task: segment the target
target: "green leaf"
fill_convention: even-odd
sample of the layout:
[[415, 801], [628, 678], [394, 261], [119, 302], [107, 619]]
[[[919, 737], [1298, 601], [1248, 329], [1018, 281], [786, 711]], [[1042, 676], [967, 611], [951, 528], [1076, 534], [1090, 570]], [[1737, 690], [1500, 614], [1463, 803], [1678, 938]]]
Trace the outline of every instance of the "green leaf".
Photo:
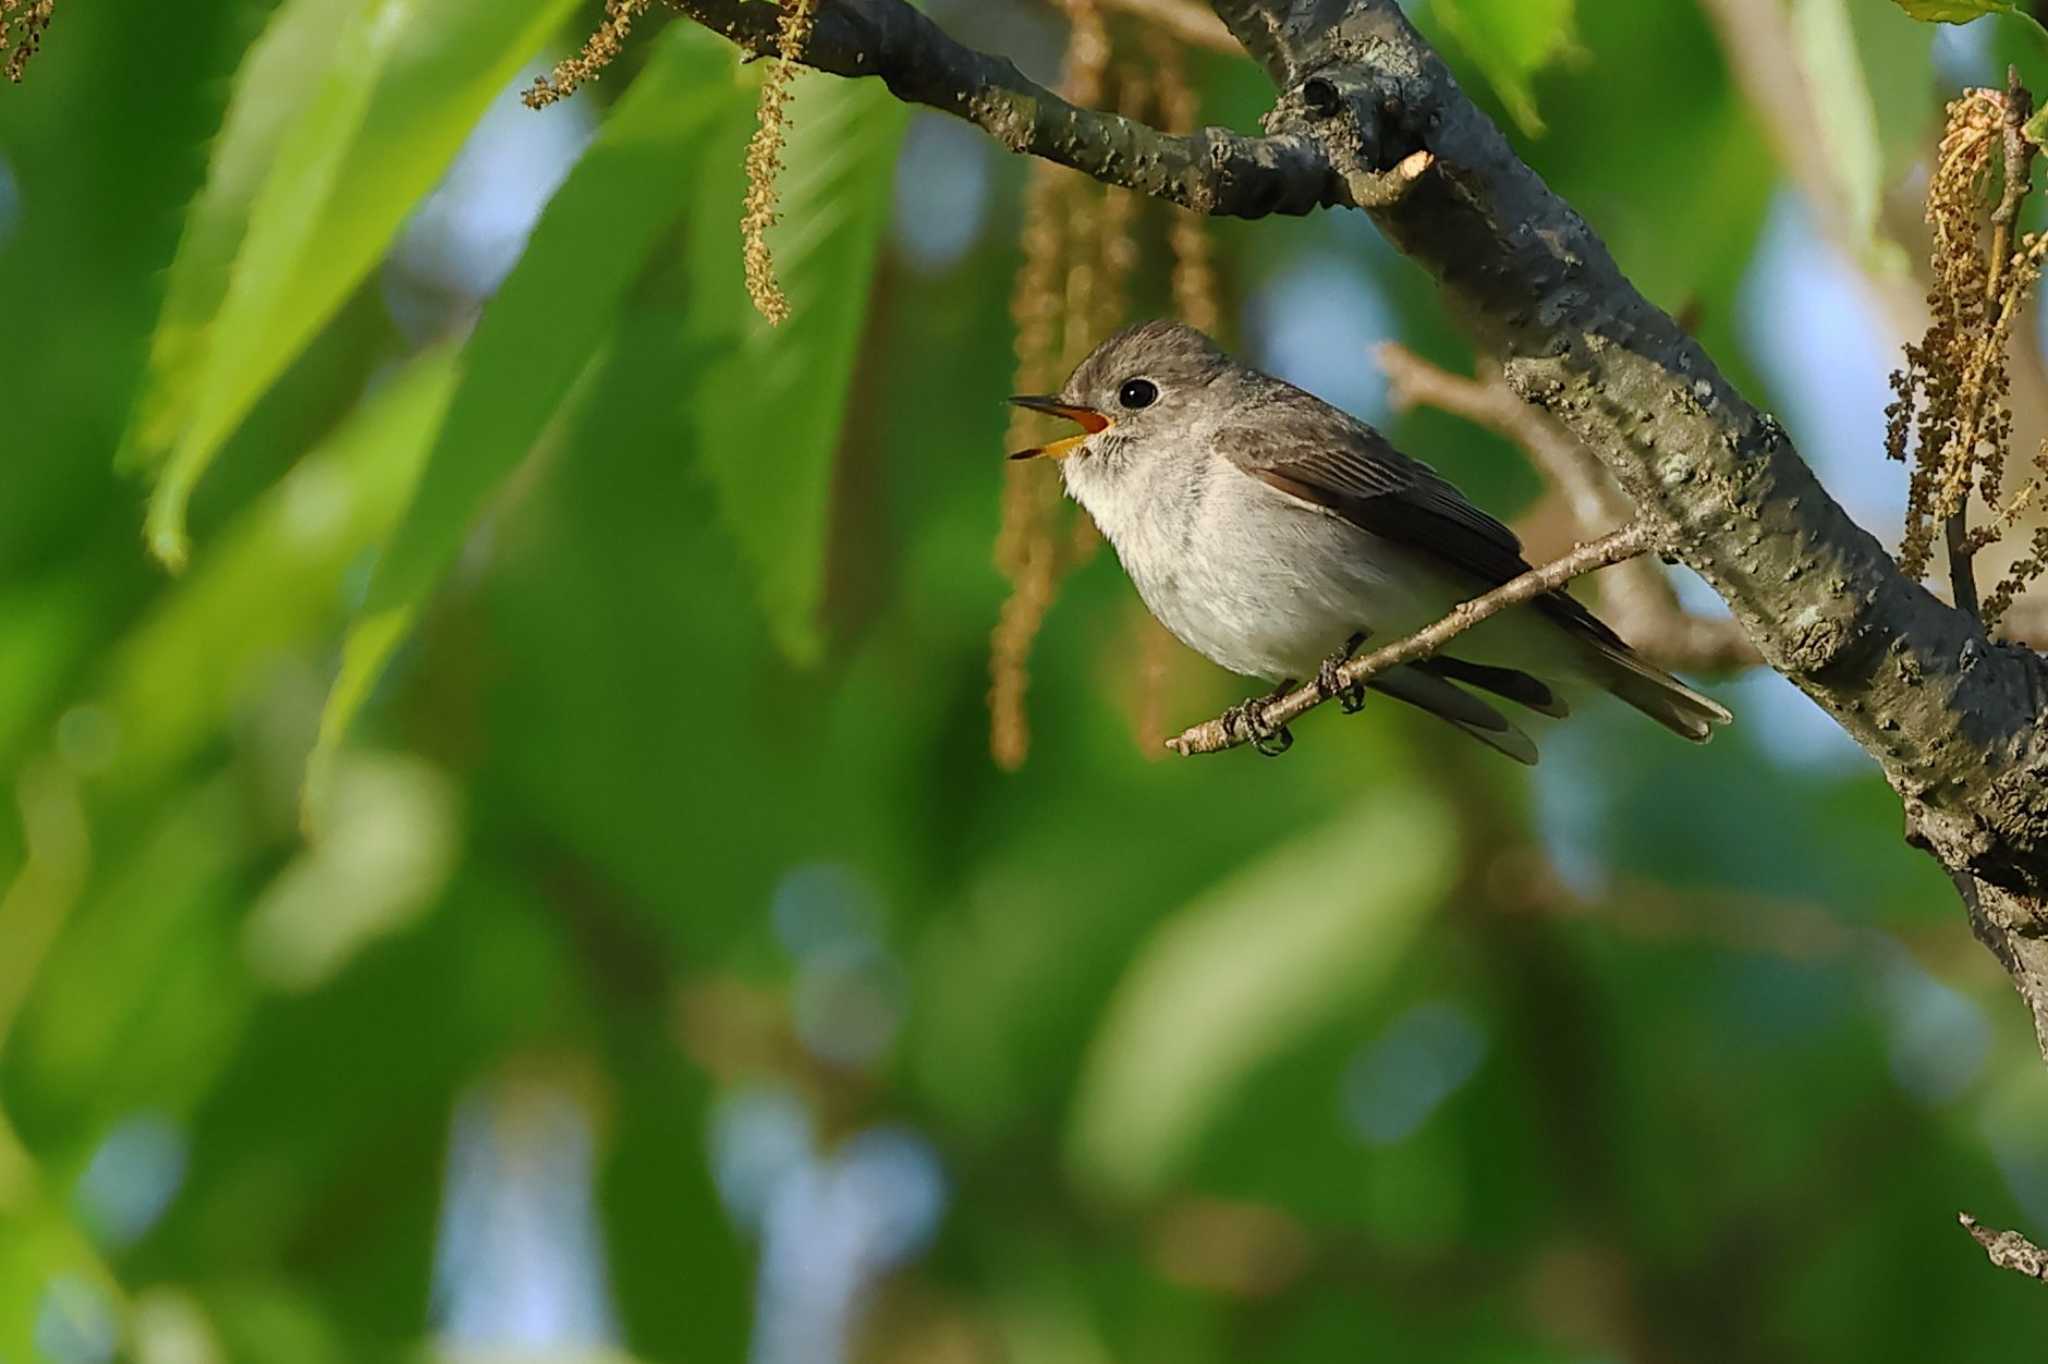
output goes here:
[[699, 376], [692, 403], [699, 449], [727, 525], [756, 574], [757, 593], [779, 647], [798, 664], [814, 662], [823, 647], [819, 622], [833, 470], [891, 186], [891, 170], [908, 112], [879, 82], [800, 77], [779, 182], [782, 226], [768, 236], [778, 274], [794, 313], [781, 327], [771, 327], [754, 311], [744, 288], [738, 220], [744, 191], [743, 150], [753, 125], [751, 109], [722, 128], [693, 228], [694, 341], [719, 357]]
[[1926, 87], [1937, 33], [1931, 26], [1916, 23], [1893, 6], [1852, 1], [1846, 7], [1864, 87], [1871, 101], [1882, 161], [1881, 180], [1886, 186], [1898, 184], [1924, 157], [1928, 142], [1938, 124], [1941, 102], [1932, 98], [1888, 98], [1891, 92]]
[[1794, 0], [1790, 16], [1791, 32], [1814, 103], [1819, 132], [1853, 242], [1866, 250], [1876, 238], [1884, 165], [1878, 115], [1858, 52], [1846, 0]]
[[1924, 22], [1966, 24], [1984, 16], [1996, 14], [2022, 18], [2039, 25], [2028, 11], [2015, 0], [1894, 0], [1908, 15]]
[[464, 354], [462, 379], [404, 517], [376, 568], [364, 606], [345, 643], [342, 670], [326, 704], [309, 773], [305, 812], [308, 825], [317, 824], [320, 783], [361, 702], [406, 630], [420, 601], [458, 549], [489, 495], [533, 447], [601, 348], [630, 284], [698, 185], [688, 171], [691, 149], [732, 94], [720, 75], [731, 59], [725, 44], [696, 26], [677, 24], [664, 31], [649, 60], [544, 213], [518, 265], [487, 308]]
[[1537, 135], [1545, 129], [1536, 107], [1532, 86], [1533, 76], [1551, 63], [1576, 51], [1574, 12], [1576, 0], [1437, 0], [1435, 10], [1446, 30], [1474, 60], [1524, 134]]
[[1275, 850], [1164, 923], [1130, 968], [1089, 1051], [1076, 1097], [1067, 1142], [1070, 1161], [1087, 1184], [1117, 1195], [1142, 1196], [1165, 1186], [1237, 1086], [1262, 1062], [1294, 1045], [1340, 1009], [1379, 987], [1451, 885], [1457, 846], [1450, 813], [1434, 801], [1379, 795]]
[[289, 0], [276, 11], [237, 71], [226, 115], [208, 164], [206, 184], [189, 209], [169, 275], [166, 295], [151, 343], [146, 377], [116, 462], [125, 468], [152, 467], [168, 454], [189, 418], [196, 385], [206, 363], [211, 324], [227, 291], [230, 272], [245, 235], [253, 199], [275, 168], [281, 141], [314, 92], [352, 13], [351, 6], [326, 0]]
[[2014, 0], [1894, 0], [1908, 15], [1924, 22], [1967, 24], [1985, 16], [1996, 15], [2018, 20], [2042, 49], [2048, 50], [2048, 28], [2026, 7]]
[[199, 746], [229, 712], [251, 662], [327, 625], [339, 607], [337, 585], [348, 566], [395, 525], [455, 385], [455, 351], [446, 347], [422, 355], [381, 387], [236, 524], [217, 549], [115, 652], [100, 701], [124, 737], [115, 781], [136, 786], [155, 780]]
[[[197, 480], [252, 406], [379, 259], [416, 199], [434, 185], [484, 108], [571, 8], [570, 0], [505, 5], [498, 0], [366, 0], [333, 41], [320, 80], [270, 148], [267, 137], [238, 134], [222, 147], [234, 159], [223, 172], [222, 196], [182, 247], [195, 253], [192, 264], [172, 267], [185, 281], [163, 350], [175, 363], [155, 375], [140, 404], [131, 462], [154, 463], [172, 425], [177, 432], [148, 509], [145, 534], [154, 553], [174, 570], [189, 556], [184, 510]], [[235, 218], [231, 189], [246, 170], [241, 161], [271, 151], [262, 181], [248, 196], [246, 224], [211, 318], [187, 316], [211, 295]], [[255, 98], [293, 73], [275, 48], [260, 46], [250, 60], [264, 59], [237, 96]], [[189, 409], [157, 392], [158, 383], [190, 389]]]

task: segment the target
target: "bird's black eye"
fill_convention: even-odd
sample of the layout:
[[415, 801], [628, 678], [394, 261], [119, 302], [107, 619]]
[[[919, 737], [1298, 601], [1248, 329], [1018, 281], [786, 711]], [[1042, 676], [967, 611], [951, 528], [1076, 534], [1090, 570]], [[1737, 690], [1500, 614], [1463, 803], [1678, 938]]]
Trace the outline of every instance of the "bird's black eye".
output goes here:
[[1132, 378], [1124, 382], [1119, 390], [1118, 401], [1123, 408], [1131, 410], [1146, 408], [1153, 404], [1159, 396], [1157, 387], [1152, 381], [1142, 378]]

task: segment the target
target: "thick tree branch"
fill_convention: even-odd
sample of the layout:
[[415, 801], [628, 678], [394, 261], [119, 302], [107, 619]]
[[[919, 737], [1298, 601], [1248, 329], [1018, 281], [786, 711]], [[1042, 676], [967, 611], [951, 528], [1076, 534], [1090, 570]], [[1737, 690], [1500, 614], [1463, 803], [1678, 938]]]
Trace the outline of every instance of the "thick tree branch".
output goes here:
[[[1314, 682], [1262, 704], [1259, 727], [1271, 731], [1285, 725], [1353, 685], [1360, 684], [1389, 669], [1431, 656], [1460, 634], [1504, 610], [1560, 588], [1578, 576], [1644, 554], [1651, 548], [1651, 539], [1643, 526], [1632, 524], [1579, 547], [1554, 562], [1532, 570], [1475, 599], [1461, 604], [1443, 619], [1416, 634], [1350, 660], [1339, 669], [1339, 692], [1326, 692]], [[1219, 752], [1253, 740], [1255, 735], [1221, 718], [1192, 727], [1167, 742], [1169, 748], [1183, 756]]]
[[[798, 59], [809, 67], [846, 77], [879, 77], [898, 98], [956, 115], [981, 127], [1009, 149], [1080, 170], [1098, 180], [1213, 215], [1253, 218], [1274, 214], [1302, 214], [1341, 200], [1346, 190], [1315, 141], [1296, 134], [1251, 137], [1211, 126], [1177, 137], [1114, 114], [1080, 108], [1025, 77], [1008, 59], [968, 49], [903, 0], [821, 0], [811, 36]], [[780, 10], [773, 0], [669, 0], [682, 13], [755, 53], [774, 51]]]

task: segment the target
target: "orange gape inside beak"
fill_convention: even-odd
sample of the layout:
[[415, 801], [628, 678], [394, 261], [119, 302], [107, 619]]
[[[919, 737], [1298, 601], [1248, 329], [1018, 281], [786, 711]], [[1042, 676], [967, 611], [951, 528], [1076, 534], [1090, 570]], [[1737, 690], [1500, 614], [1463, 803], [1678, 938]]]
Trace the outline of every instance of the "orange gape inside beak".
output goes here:
[[1091, 436], [1111, 426], [1110, 418], [1089, 407], [1065, 404], [1050, 396], [1018, 395], [1008, 399], [1012, 404], [1063, 418], [1075, 422], [1083, 428], [1081, 433], [1040, 446], [1017, 451], [1008, 457], [1013, 460], [1023, 460], [1041, 456], [1057, 460], [1070, 455]]

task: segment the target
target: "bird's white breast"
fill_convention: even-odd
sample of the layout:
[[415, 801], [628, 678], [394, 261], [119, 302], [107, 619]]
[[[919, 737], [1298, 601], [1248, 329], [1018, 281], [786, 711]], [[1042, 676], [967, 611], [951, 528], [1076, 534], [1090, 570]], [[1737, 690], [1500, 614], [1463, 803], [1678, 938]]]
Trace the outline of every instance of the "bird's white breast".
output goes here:
[[1221, 459], [1212, 459], [1198, 477], [1153, 477], [1145, 468], [1111, 481], [1077, 460], [1067, 472], [1070, 488], [1109, 539], [1149, 609], [1179, 639], [1232, 672], [1274, 680], [1312, 677], [1320, 662], [1360, 630], [1383, 642], [1411, 632], [1441, 617], [1459, 597], [1455, 588], [1432, 575], [1411, 554], [1319, 508], [1288, 496]]

